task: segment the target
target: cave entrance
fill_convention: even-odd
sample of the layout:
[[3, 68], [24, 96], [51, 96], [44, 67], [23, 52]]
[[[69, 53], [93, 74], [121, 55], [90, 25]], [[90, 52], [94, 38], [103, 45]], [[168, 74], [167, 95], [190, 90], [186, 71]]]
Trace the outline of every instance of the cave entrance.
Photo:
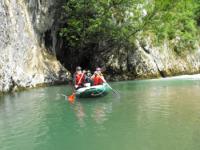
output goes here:
[[86, 58], [82, 58], [79, 64], [80, 67], [81, 65], [82, 69], [89, 70], [87, 69], [91, 70], [91, 66], [93, 66], [89, 63], [91, 62], [91, 58], [89, 57], [84, 57]]
[[[55, 53], [57, 58], [60, 62], [66, 69], [72, 73], [74, 73], [76, 69], [77, 66], [81, 66], [82, 68], [82, 69], [94, 71], [96, 65], [96, 61], [94, 60], [95, 50], [96, 45], [94, 44], [88, 45], [80, 49], [75, 49], [71, 48], [65, 40], [57, 35], [57, 42], [55, 46]], [[51, 30], [47, 30], [49, 31], [46, 31], [44, 38], [46, 48], [50, 51], [53, 52], [53, 43]]]
[[82, 50], [80, 51], [76, 50], [64, 49], [66, 50], [61, 50], [60, 53], [57, 53], [57, 58], [61, 63], [64, 67], [72, 73], [74, 73], [77, 66], [79, 66], [83, 69], [87, 70], [91, 70], [91, 72], [94, 68], [93, 60], [93, 56], [91, 52], [91, 49], [90, 51], [86, 50]]

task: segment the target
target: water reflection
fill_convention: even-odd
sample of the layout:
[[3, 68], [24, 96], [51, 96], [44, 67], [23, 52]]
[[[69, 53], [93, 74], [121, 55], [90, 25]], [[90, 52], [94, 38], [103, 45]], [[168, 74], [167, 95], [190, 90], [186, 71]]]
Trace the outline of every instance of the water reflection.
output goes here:
[[96, 123], [98, 124], [102, 124], [107, 120], [108, 120], [109, 113], [113, 112], [112, 111], [112, 103], [100, 103], [102, 104], [95, 105], [93, 108], [91, 116]]
[[75, 105], [74, 110], [76, 116], [78, 120], [78, 122], [80, 126], [81, 127], [85, 127], [86, 123], [85, 122], [86, 115], [82, 104], [79, 102], [78, 101]]
[[[79, 101], [78, 100], [75, 104], [74, 108], [74, 112], [77, 119], [77, 121], [80, 127], [84, 127], [89, 124], [95, 123], [96, 125], [100, 125], [104, 123], [105, 121], [109, 119], [109, 115], [112, 111], [112, 102], [108, 102], [88, 103], [83, 102]], [[92, 122], [87, 121], [89, 120], [92, 120]]]

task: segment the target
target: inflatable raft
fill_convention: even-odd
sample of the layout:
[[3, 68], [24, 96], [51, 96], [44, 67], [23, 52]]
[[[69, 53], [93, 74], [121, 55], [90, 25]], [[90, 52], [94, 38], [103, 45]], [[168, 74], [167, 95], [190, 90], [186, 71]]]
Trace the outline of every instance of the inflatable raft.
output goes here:
[[97, 97], [103, 96], [107, 94], [108, 94], [108, 93], [110, 89], [105, 82], [103, 85], [92, 86], [80, 88], [77, 90], [76, 91], [76, 96], [82, 98]]

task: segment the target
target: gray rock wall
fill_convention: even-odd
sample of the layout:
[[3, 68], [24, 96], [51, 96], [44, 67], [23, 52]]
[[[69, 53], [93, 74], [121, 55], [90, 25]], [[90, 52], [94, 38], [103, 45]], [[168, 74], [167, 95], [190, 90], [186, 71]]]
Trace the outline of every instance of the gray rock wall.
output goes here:
[[172, 76], [186, 74], [191, 74], [200, 73], [200, 49], [198, 48], [194, 51], [188, 53], [184, 55], [178, 55], [171, 49], [169, 41], [162, 42], [164, 43], [156, 47], [152, 42], [151, 37], [146, 37], [141, 40], [139, 36], [135, 43], [135, 47], [128, 49], [124, 47], [120, 47], [113, 48], [106, 50], [106, 47], [110, 47], [108, 43], [100, 46], [101, 47], [107, 51], [105, 52], [101, 50], [94, 55], [94, 64], [102, 66], [107, 68], [107, 73], [108, 79], [115, 80], [128, 80], [135, 79], [152, 78]]
[[38, 0], [30, 0], [26, 1], [22, 0], [1, 0], [0, 3], [0, 68], [0, 91], [5, 92], [20, 87], [30, 87], [45, 83], [50, 83], [64, 81], [69, 77], [69, 73], [62, 66], [57, 60], [54, 56], [48, 53], [44, 46], [44, 32], [51, 28], [54, 23], [54, 18], [56, 13], [56, 9], [54, 9], [57, 3], [55, 0], [44, 1]]

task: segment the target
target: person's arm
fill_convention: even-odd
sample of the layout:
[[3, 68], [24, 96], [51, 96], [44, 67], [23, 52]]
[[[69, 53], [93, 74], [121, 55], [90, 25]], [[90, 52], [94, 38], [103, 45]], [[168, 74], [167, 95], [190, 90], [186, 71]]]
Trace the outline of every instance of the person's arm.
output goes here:
[[103, 75], [102, 74], [101, 78], [103, 81], [104, 83], [105, 81], [105, 79]]
[[82, 83], [83, 85], [86, 81], [86, 76], [84, 72], [83, 74]]
[[105, 79], [103, 75], [102, 74], [100, 75], [99, 76], [101, 80], [101, 84], [103, 84], [105, 81]]
[[95, 75], [94, 73], [91, 77], [92, 80], [95, 76]]

